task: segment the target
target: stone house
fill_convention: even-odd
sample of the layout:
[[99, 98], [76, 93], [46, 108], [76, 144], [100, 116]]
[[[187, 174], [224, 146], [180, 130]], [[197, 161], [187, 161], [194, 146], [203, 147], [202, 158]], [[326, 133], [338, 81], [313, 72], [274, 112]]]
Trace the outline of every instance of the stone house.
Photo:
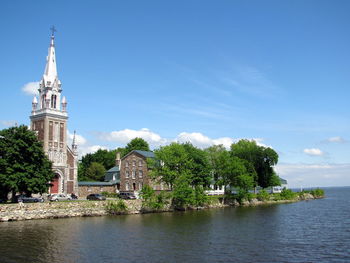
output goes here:
[[155, 191], [168, 190], [162, 183], [157, 183], [149, 177], [150, 168], [149, 168], [147, 163], [147, 159], [151, 158], [155, 158], [154, 153], [149, 151], [133, 150], [121, 159], [120, 174], [120, 192], [133, 192], [137, 196], [140, 191], [145, 184], [150, 185]]

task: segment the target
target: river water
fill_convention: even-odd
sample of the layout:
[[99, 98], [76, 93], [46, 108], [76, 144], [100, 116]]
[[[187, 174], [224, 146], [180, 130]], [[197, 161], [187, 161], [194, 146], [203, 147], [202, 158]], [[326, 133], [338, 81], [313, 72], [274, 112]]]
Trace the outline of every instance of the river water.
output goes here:
[[269, 205], [265, 206], [216, 209], [196, 211], [155, 214], [43, 220], [0, 223], [0, 263], [15, 262], [65, 262], [69, 263], [92, 262], [249, 262], [350, 262], [350, 187], [341, 187], [337, 188], [325, 188], [327, 198], [288, 204]]

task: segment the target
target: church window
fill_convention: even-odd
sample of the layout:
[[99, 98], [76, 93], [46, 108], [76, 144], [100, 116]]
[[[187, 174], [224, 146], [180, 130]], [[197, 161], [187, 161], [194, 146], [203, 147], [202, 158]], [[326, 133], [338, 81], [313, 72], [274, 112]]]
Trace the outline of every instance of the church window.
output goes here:
[[129, 167], [129, 162], [127, 161], [126, 160], [125, 167]]
[[143, 161], [141, 160], [139, 160], [139, 167], [142, 167], [143, 163]]
[[142, 182], [139, 182], [139, 190], [142, 190], [143, 184]]
[[44, 109], [45, 107], [46, 95], [44, 94], [43, 96], [42, 94], [41, 105], [42, 103], [41, 108]]
[[53, 123], [51, 120], [49, 123], [49, 140], [53, 140]]
[[129, 183], [126, 183], [126, 191], [129, 191]]
[[129, 170], [126, 170], [125, 173], [125, 177], [128, 178], [129, 178]]
[[141, 170], [139, 170], [139, 178], [142, 178], [143, 176], [143, 171]]
[[56, 104], [57, 96], [56, 95], [52, 95], [51, 98], [51, 108], [56, 108]]
[[136, 161], [134, 159], [133, 163], [133, 167], [137, 166], [136, 165]]
[[132, 172], [132, 179], [135, 179], [136, 177], [136, 171], [134, 169]]

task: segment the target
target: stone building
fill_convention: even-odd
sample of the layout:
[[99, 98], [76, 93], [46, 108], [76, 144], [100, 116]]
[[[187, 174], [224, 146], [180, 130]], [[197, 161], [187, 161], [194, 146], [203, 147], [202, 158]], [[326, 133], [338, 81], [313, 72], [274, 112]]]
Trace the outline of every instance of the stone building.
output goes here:
[[54, 39], [55, 41], [54, 30], [51, 36], [45, 70], [39, 85], [39, 101], [35, 96], [32, 103], [32, 110], [30, 118], [31, 122], [31, 129], [37, 133], [39, 140], [43, 142], [44, 150], [53, 164], [52, 166], [55, 176], [51, 183], [49, 190], [50, 193], [78, 193], [77, 170], [77, 146], [74, 139], [71, 149], [67, 144], [67, 122], [68, 118], [67, 107], [67, 101], [65, 97], [61, 98], [62, 89], [61, 82], [58, 77], [57, 71]]
[[132, 192], [137, 195], [140, 191], [144, 185], [148, 184], [156, 191], [166, 190], [166, 188], [161, 182], [160, 184], [152, 180], [149, 176], [149, 172], [150, 170], [147, 164], [147, 159], [156, 157], [153, 152], [136, 150], [133, 150], [121, 159], [120, 172], [120, 192]]

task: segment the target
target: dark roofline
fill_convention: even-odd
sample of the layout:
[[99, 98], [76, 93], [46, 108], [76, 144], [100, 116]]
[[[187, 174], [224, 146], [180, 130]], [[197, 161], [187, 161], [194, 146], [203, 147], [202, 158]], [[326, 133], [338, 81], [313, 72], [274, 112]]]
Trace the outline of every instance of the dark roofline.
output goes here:
[[132, 150], [132, 151], [128, 153], [128, 154], [121, 158], [121, 160], [125, 159], [125, 158], [133, 153], [138, 153], [136, 154], [140, 155], [145, 158], [155, 158], [153, 157], [149, 157], [144, 155], [143, 153], [149, 153], [154, 155], [154, 152], [152, 151], [148, 151], [136, 150]]

